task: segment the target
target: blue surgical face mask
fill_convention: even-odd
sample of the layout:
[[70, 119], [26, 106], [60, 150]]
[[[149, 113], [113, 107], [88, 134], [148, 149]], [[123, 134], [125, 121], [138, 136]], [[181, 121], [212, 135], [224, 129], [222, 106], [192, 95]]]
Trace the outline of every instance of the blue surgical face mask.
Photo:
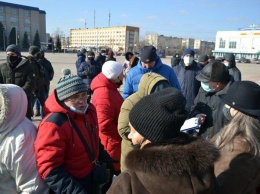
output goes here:
[[81, 111], [77, 109], [73, 106], [71, 106], [69, 107], [71, 111], [72, 111], [76, 113], [82, 114], [86, 114], [87, 110], [89, 105], [87, 104], [84, 110], [85, 111]]
[[201, 87], [207, 92], [213, 92], [216, 90], [214, 89], [209, 87], [209, 86], [208, 82], [201, 82]]

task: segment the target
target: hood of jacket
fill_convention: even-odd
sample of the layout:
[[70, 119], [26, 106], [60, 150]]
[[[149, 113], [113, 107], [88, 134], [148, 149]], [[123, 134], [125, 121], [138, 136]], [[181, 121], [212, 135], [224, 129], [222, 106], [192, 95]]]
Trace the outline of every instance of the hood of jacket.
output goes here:
[[168, 83], [170, 87], [170, 84], [168, 80], [164, 77], [156, 73], [154, 73], [150, 72], [152, 73], [147, 73], [143, 75], [138, 86], [138, 91], [136, 92], [141, 98], [150, 94], [155, 85], [160, 81], [164, 81], [168, 82]]
[[187, 173], [191, 175], [207, 172], [210, 166], [211, 168], [220, 156], [218, 149], [210, 142], [198, 137], [193, 137], [183, 133], [178, 137], [170, 140], [170, 141], [163, 143], [152, 143], [148, 144], [141, 149], [130, 152], [126, 159], [126, 167], [130, 170], [141, 172], [148, 174], [160, 176], [167, 177], [174, 175], [182, 175]]
[[10, 84], [0, 84], [0, 136], [0, 142], [4, 139], [6, 135], [14, 129], [20, 122], [26, 118], [27, 106], [28, 103], [26, 95], [22, 88], [16, 85]]
[[103, 73], [100, 73], [92, 80], [91, 85], [91, 90], [93, 91], [98, 88], [105, 87], [107, 87], [113, 90], [118, 90], [116, 89], [120, 87], [116, 84], [110, 81], [105, 77]]
[[80, 51], [77, 53], [77, 57], [82, 56], [83, 57], [87, 57]]
[[157, 72], [160, 68], [162, 65], [163, 64], [160, 58], [158, 57], [157, 56], [156, 62], [154, 67], [149, 69], [143, 67], [141, 61], [142, 60], [139, 60], [137, 66], [141, 71], [143, 74], [149, 72]]

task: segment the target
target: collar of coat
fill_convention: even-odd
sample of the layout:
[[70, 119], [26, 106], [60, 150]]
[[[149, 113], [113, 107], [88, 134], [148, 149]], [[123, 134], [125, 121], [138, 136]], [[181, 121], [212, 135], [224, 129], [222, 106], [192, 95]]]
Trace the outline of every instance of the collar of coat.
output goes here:
[[169, 176], [187, 174], [185, 173], [193, 174], [202, 173], [208, 171], [209, 167], [213, 166], [215, 161], [219, 158], [220, 155], [218, 149], [210, 142], [201, 138], [193, 137], [183, 133], [179, 137], [172, 139], [167, 142], [161, 143], [152, 143], [148, 144], [139, 150], [135, 150], [129, 153], [126, 159], [126, 165], [129, 170], [137, 171], [148, 174], [155, 174], [159, 176]]

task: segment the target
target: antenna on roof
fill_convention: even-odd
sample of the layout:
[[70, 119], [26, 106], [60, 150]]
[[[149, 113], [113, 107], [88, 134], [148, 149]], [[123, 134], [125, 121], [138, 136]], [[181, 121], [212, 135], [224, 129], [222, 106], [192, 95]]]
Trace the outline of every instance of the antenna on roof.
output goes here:
[[86, 20], [85, 18], [85, 30], [86, 28], [87, 18]]
[[95, 9], [94, 11], [94, 29], [95, 27]]
[[109, 12], [109, 16], [108, 27], [110, 27], [110, 16], [111, 18], [110, 9]]

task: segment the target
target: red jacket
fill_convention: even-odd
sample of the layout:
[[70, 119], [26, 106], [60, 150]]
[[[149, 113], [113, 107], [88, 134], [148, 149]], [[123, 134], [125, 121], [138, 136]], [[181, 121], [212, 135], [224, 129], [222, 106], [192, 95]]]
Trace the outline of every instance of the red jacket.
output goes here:
[[98, 159], [98, 147], [99, 143], [98, 134], [98, 129], [95, 108], [90, 104], [87, 114], [77, 114], [62, 107], [57, 101], [56, 89], [48, 98], [45, 103], [44, 112], [46, 115], [39, 125], [38, 130], [37, 138], [34, 145], [36, 154], [38, 168], [40, 176], [45, 180], [45, 179], [49, 172], [58, 167], [63, 167], [66, 172], [77, 179], [80, 179], [91, 173], [93, 165], [80, 139], [75, 130], [71, 126], [67, 119], [63, 123], [61, 120], [54, 117], [55, 113], [63, 113], [68, 115], [71, 120], [73, 120], [80, 129], [86, 141], [94, 154]]
[[121, 95], [118, 90], [117, 90], [119, 86], [117, 84], [113, 83], [106, 78], [101, 72], [93, 80], [91, 84], [91, 90], [93, 91], [92, 102], [96, 109], [97, 113], [99, 129], [99, 136], [103, 145], [105, 149], [113, 160], [117, 160], [119, 162], [114, 166], [116, 171], [120, 171], [120, 166], [119, 164], [121, 152], [121, 138], [118, 132], [117, 128], [118, 122], [118, 118], [120, 111], [121, 106], [123, 102], [123, 99]]

